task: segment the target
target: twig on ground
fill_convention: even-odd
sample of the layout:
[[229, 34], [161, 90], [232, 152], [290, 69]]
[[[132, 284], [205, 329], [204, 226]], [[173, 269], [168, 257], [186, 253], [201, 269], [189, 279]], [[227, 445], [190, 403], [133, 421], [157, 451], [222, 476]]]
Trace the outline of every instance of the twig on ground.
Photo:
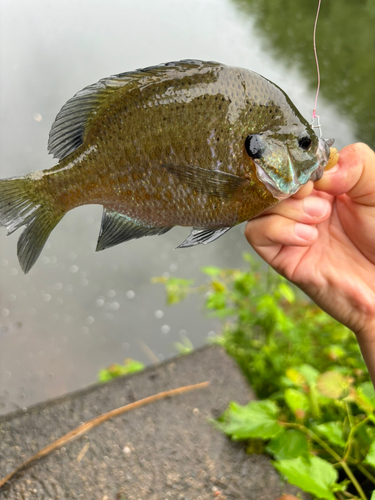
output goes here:
[[64, 445], [85, 434], [106, 421], [112, 418], [127, 412], [166, 398], [182, 394], [190, 391], [202, 389], [208, 386], [210, 382], [206, 381], [201, 383], [185, 386], [170, 390], [161, 392], [107, 412], [84, 423], [48, 445], [24, 462], [5, 477], [0, 480], [0, 489], [16, 475], [27, 467], [32, 463], [58, 449]]

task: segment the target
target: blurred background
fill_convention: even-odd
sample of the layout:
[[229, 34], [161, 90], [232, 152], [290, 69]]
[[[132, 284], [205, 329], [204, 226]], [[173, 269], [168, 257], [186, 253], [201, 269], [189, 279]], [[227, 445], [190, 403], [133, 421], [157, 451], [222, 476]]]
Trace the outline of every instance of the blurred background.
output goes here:
[[[284, 90], [307, 119], [311, 118], [317, 82], [312, 37], [317, 1], [223, 0], [66, 0], [55, 2], [44, 0], [1, 0], [0, 5], [0, 117], [0, 177], [7, 177], [53, 166], [55, 162], [45, 151], [51, 124], [62, 105], [80, 89], [106, 76], [164, 62], [188, 58], [211, 60], [254, 70], [274, 82]], [[27, 276], [21, 272], [16, 255], [17, 233], [7, 239], [5, 229], [0, 230], [0, 414], [78, 389], [96, 380], [99, 369], [130, 357], [149, 364], [176, 354], [174, 343], [188, 337], [196, 348], [218, 332], [219, 324], [206, 318], [197, 297], [171, 308], [166, 307], [163, 286], [150, 283], [153, 276], [200, 278], [199, 268], [209, 265], [234, 267], [242, 265], [242, 253], [250, 249], [243, 236], [244, 225], [235, 228], [211, 245], [182, 250], [173, 250], [189, 233], [188, 228], [177, 228], [163, 236], [132, 241], [99, 253], [94, 252], [103, 210], [98, 206], [85, 206], [68, 213], [52, 234], [38, 262]], [[325, 137], [334, 137], [339, 148], [359, 139], [374, 147], [375, 137], [375, 64], [375, 1], [323, 0], [317, 33], [317, 42], [322, 78], [318, 108]]]

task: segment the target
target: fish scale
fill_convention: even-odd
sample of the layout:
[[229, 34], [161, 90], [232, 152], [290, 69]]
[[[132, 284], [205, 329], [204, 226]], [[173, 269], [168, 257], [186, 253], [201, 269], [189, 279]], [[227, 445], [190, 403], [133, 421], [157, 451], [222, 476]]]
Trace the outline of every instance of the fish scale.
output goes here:
[[21, 268], [27, 272], [36, 261], [51, 231], [69, 210], [85, 204], [101, 204], [104, 209], [97, 251], [134, 238], [165, 233], [175, 225], [194, 227], [191, 234], [180, 246], [188, 246], [213, 241], [232, 227], [259, 214], [295, 192], [311, 178], [318, 178], [326, 162], [327, 144], [319, 139], [283, 91], [262, 76], [248, 70], [226, 66], [220, 63], [186, 60], [147, 68], [106, 78], [80, 91], [63, 106], [51, 128], [48, 149], [60, 161], [54, 167], [17, 178], [0, 180], [0, 224], [13, 230], [26, 225], [17, 245]]

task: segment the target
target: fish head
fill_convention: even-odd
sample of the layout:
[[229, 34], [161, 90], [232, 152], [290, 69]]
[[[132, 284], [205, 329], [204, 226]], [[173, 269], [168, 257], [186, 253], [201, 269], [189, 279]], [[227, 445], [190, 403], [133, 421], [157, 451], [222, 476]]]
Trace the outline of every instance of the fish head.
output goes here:
[[271, 193], [274, 197], [280, 200], [286, 199], [297, 192], [299, 188], [310, 180], [316, 181], [320, 179], [328, 162], [332, 140], [325, 140], [318, 137], [307, 123], [304, 127], [298, 126], [291, 132], [280, 128], [276, 130], [265, 130], [258, 134], [250, 134], [245, 141], [245, 149], [255, 164], [257, 177]]

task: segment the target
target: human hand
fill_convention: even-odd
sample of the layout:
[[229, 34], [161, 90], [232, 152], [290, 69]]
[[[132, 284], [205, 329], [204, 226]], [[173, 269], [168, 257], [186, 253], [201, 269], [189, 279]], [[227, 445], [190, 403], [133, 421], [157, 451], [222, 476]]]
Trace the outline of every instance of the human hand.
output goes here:
[[356, 335], [372, 379], [375, 384], [375, 153], [366, 145], [359, 143], [345, 147], [341, 152], [338, 164], [323, 175], [322, 179], [313, 185], [311, 181], [292, 197], [282, 202], [248, 223], [245, 230], [245, 236], [260, 256], [278, 272], [297, 285], [317, 304], [330, 315], [351, 329]]

